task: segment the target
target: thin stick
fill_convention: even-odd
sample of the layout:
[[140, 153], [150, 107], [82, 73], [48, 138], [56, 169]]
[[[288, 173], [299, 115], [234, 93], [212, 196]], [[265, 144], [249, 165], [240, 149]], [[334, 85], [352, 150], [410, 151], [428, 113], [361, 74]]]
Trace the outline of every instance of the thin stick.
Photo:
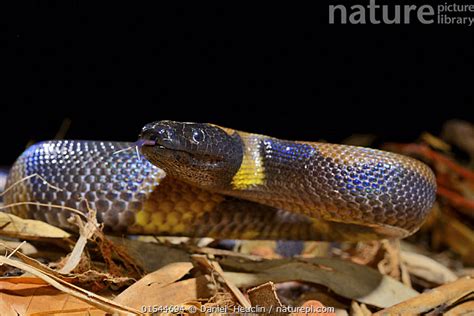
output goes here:
[[450, 283], [445, 284], [407, 300], [393, 306], [380, 311], [374, 314], [379, 316], [384, 315], [391, 315], [419, 314], [424, 313], [443, 304], [450, 305], [461, 298], [473, 292], [474, 286], [474, 279], [468, 277], [464, 277]]
[[130, 146], [125, 148], [124, 148], [113, 152], [112, 155], [113, 155], [123, 152], [131, 150], [133, 150], [135, 146]]
[[23, 246], [26, 242], [27, 241], [24, 241], [20, 243], [7, 257], [8, 258], [9, 258]]
[[[6, 258], [9, 258], [19, 250], [26, 242], [27, 241], [24, 241], [20, 243], [11, 253], [6, 256]], [[0, 263], [0, 266], [4, 264], [2, 263]], [[7, 249], [6, 250], [7, 252]]]
[[109, 312], [112, 314], [125, 315], [143, 315], [140, 311], [135, 309], [115, 302], [109, 299], [100, 296], [92, 292], [90, 292], [65, 281], [58, 277], [52, 274], [48, 274], [38, 269], [27, 264], [4, 257], [0, 257], [0, 263], [4, 263], [30, 273], [35, 276], [43, 280], [60, 291], [75, 297], [102, 310]]
[[114, 152], [111, 154], [114, 155], [123, 152], [131, 150], [135, 150], [136, 155], [138, 160], [141, 161], [141, 158], [139, 150], [139, 146], [138, 142], [133, 145], [135, 146], [130, 146], [126, 148], [121, 149]]
[[141, 158], [138, 145], [135, 145], [136, 155], [137, 153], [137, 158], [141, 163]]
[[44, 184], [45, 184], [49, 187], [57, 191], [64, 191], [64, 190], [58, 187], [51, 184], [44, 178], [40, 175], [36, 173], [33, 174], [28, 176], [27, 176], [17, 181], [11, 185], [5, 190], [1, 193], [0, 192], [0, 196], [2, 196], [9, 191], [15, 186], [25, 181], [34, 177], [36, 177], [42, 180]]
[[224, 272], [218, 262], [209, 260], [205, 255], [192, 255], [191, 257], [211, 272], [215, 272], [218, 276], [222, 278], [223, 282], [241, 305], [247, 308], [249, 308], [252, 306], [248, 299], [247, 299], [234, 283], [232, 283], [229, 279], [225, 277]]

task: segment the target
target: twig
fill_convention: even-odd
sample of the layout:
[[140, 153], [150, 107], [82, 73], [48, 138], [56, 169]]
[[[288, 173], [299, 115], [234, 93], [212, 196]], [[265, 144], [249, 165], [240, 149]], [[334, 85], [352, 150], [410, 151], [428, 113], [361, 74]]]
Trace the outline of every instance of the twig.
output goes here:
[[259, 256], [246, 254], [228, 250], [206, 247], [199, 247], [191, 245], [183, 245], [182, 249], [183, 248], [191, 252], [195, 253], [199, 253], [208, 255], [221, 256], [234, 257], [247, 259], [249, 260], [258, 262], [263, 260], [263, 258]]
[[474, 314], [474, 301], [471, 300], [454, 307], [448, 311], [447, 311], [443, 314], [446, 316], [467, 315], [472, 315], [473, 312]]
[[420, 314], [431, 310], [443, 304], [448, 305], [453, 303], [469, 294], [474, 292], [474, 279], [469, 277], [465, 277], [455, 281], [438, 287], [412, 298], [388, 308], [387, 308], [376, 313], [374, 315], [391, 315], [398, 314], [396, 315]]
[[40, 175], [36, 173], [33, 174], [28, 176], [27, 176], [17, 181], [11, 185], [1, 193], [0, 192], [0, 196], [2, 196], [12, 189], [12, 188], [21, 183], [25, 181], [34, 177], [36, 177], [42, 180], [44, 184], [45, 184], [49, 187], [57, 191], [64, 191], [64, 190], [58, 187], [51, 184], [44, 178]]
[[[75, 215], [75, 220], [79, 228], [80, 235], [75, 245], [66, 262], [63, 266], [58, 272], [62, 274], [68, 274], [77, 267], [81, 259], [81, 256], [87, 243], [87, 240], [91, 238], [94, 234], [92, 229], [85, 229], [85, 226], [81, 220], [79, 216]], [[86, 227], [90, 222], [88, 221]]]
[[131, 146], [121, 149], [118, 150], [113, 152], [112, 155], [114, 155], [118, 154], [122, 152], [133, 150], [135, 146]]
[[206, 256], [202, 255], [193, 255], [192, 257], [198, 262], [203, 265], [209, 270], [214, 271], [221, 277], [227, 287], [232, 293], [240, 304], [246, 308], [250, 308], [251, 304], [239, 289], [231, 282], [225, 277], [224, 272], [221, 267], [217, 262], [209, 260]]
[[81, 288], [67, 282], [53, 275], [44, 273], [44, 272], [22, 262], [17, 261], [4, 257], [0, 257], [0, 262], [12, 266], [30, 273], [43, 280], [60, 291], [69, 294], [94, 306], [102, 310], [104, 310], [113, 314], [126, 315], [134, 314], [135, 315], [141, 315], [142, 313], [138, 310], [122, 305], [100, 296], [92, 292], [87, 291]]
[[27, 241], [24, 241], [20, 243], [6, 258], [9, 258], [19, 250], [26, 242]]
[[[26, 242], [27, 241], [24, 241], [20, 243], [11, 253], [6, 256], [7, 259], [8, 257], [8, 259], [20, 249]], [[2, 263], [0, 263], [0, 266], [4, 264]], [[6, 250], [7, 252], [7, 249]]]
[[138, 145], [133, 146], [135, 147], [137, 158], [140, 162], [141, 160], [141, 158]]
[[115, 155], [122, 152], [133, 150], [135, 150], [136, 155], [138, 160], [141, 161], [141, 157], [140, 153], [139, 148], [140, 147], [142, 142], [135, 142], [134, 145], [118, 150], [113, 152], [112, 155]]

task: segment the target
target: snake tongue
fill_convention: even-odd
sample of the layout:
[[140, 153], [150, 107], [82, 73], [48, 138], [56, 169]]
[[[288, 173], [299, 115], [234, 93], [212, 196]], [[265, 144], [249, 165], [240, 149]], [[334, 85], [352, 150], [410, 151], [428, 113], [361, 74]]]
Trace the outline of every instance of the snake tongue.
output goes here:
[[154, 146], [156, 145], [156, 141], [148, 139], [139, 139], [136, 143], [136, 144], [138, 147], [147, 146]]

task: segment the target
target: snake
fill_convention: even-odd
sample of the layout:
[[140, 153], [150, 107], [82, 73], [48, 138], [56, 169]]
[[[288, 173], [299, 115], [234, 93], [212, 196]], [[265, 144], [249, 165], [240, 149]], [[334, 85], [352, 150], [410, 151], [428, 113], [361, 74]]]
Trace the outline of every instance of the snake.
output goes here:
[[78, 231], [72, 220], [73, 209], [85, 214], [94, 209], [98, 221], [109, 234], [119, 234], [200, 237], [223, 239], [272, 239], [334, 241], [358, 241], [407, 237], [418, 230], [428, 215], [436, 198], [436, 181], [432, 170], [421, 161], [400, 154], [370, 148], [321, 142], [292, 141], [223, 127], [214, 124], [167, 121], [157, 121], [144, 126], [136, 143], [107, 141], [63, 140], [44, 141], [30, 146], [19, 157], [10, 170], [4, 200], [11, 213], [24, 218], [40, 220], [70, 231]]

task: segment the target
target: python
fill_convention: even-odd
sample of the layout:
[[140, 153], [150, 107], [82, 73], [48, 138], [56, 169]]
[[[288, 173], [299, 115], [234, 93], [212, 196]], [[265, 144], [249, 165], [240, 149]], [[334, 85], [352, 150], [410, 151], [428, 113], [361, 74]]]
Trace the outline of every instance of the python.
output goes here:
[[145, 125], [141, 133], [139, 143], [142, 157], [137, 157], [134, 151], [124, 151], [138, 144], [120, 142], [63, 140], [43, 142], [29, 147], [17, 160], [10, 171], [7, 186], [13, 186], [4, 196], [6, 205], [12, 204], [11, 212], [22, 217], [38, 219], [69, 230], [76, 229], [69, 219], [73, 209], [86, 213], [91, 208], [97, 210], [97, 218], [109, 233], [143, 234], [240, 239], [346, 240], [353, 241], [387, 238], [403, 238], [415, 232], [427, 216], [435, 200], [436, 184], [434, 175], [428, 166], [417, 160], [397, 154], [369, 148], [325, 143], [286, 140], [222, 127], [213, 124], [160, 121]]

